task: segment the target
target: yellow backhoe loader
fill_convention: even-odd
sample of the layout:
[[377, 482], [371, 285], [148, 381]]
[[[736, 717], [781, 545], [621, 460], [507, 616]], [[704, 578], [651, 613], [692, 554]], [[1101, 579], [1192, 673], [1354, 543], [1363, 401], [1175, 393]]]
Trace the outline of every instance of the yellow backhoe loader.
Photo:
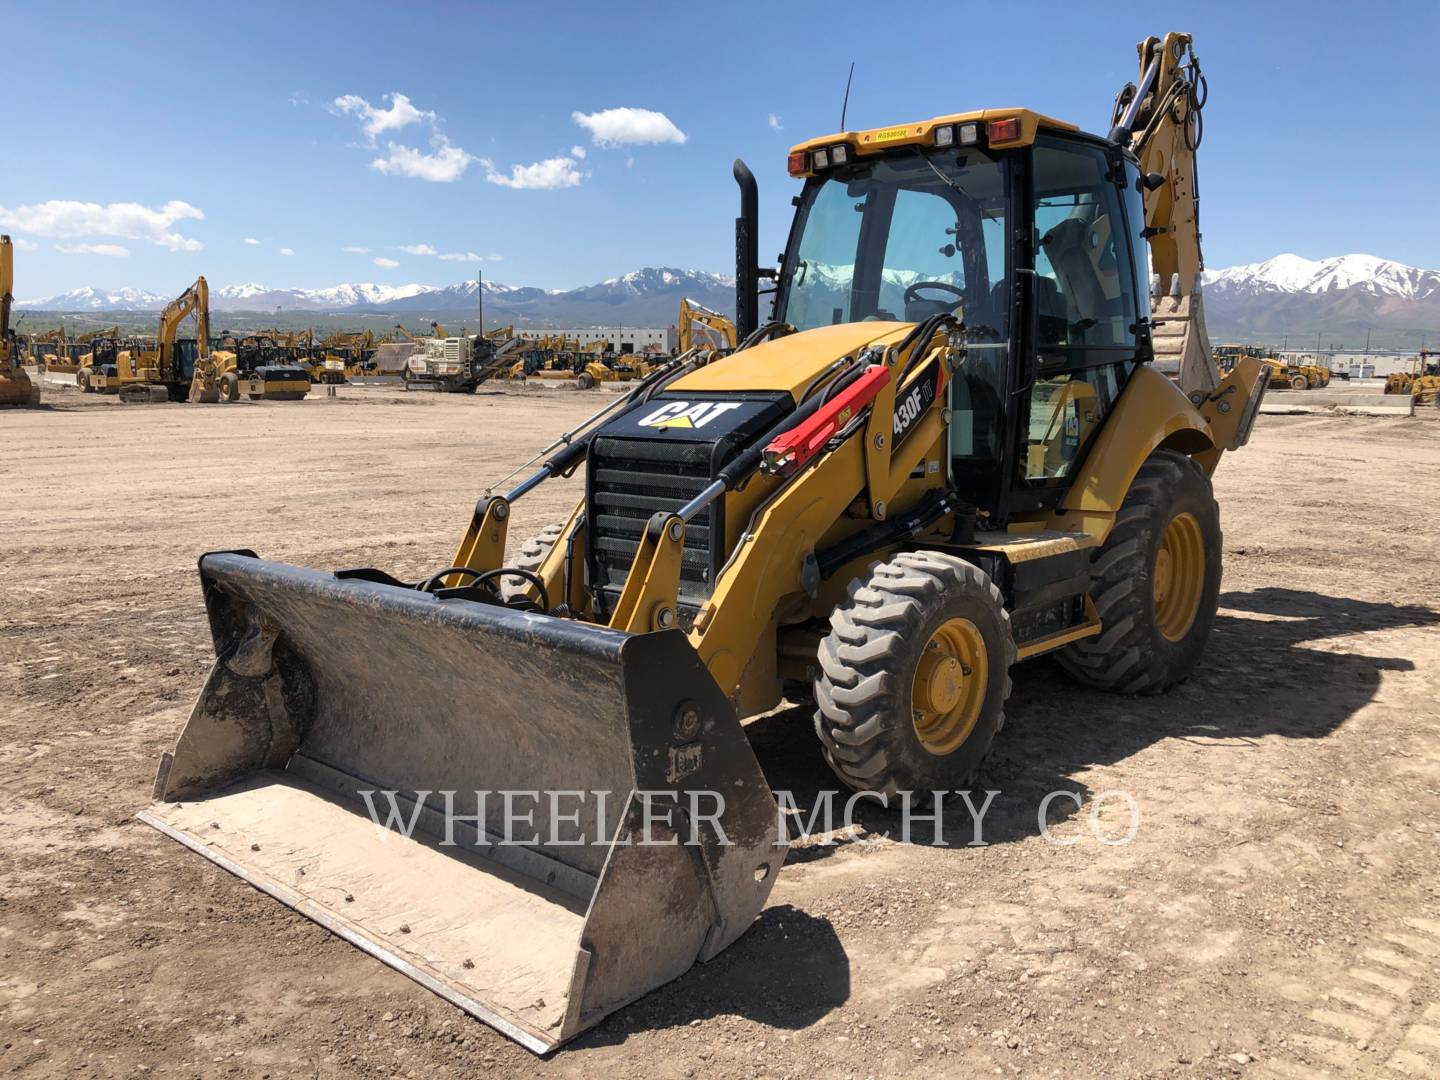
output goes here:
[[[163, 756], [146, 821], [533, 1049], [543, 1053], [734, 942], [764, 905], [786, 855], [786, 834], [740, 718], [813, 694], [814, 734], [840, 785], [891, 801], [966, 788], [1001, 728], [1014, 662], [1049, 653], [1082, 684], [1122, 693], [1162, 693], [1197, 670], [1215, 616], [1221, 581], [1221, 530], [1210, 478], [1224, 453], [1245, 443], [1266, 388], [1261, 363], [1245, 357], [1222, 379], [1204, 337], [1193, 180], [1203, 79], [1186, 34], [1140, 43], [1140, 84], [1122, 94], [1105, 137], [1024, 109], [986, 109], [810, 139], [791, 149], [787, 170], [802, 185], [781, 266], [757, 265], [758, 192], [750, 171], [738, 161], [736, 350], [683, 352], [553, 444], [534, 473], [477, 503], [455, 554], [418, 582], [369, 568], [328, 573], [265, 561], [248, 550], [204, 554], [199, 569], [217, 660], [173, 751]], [[511, 506], [549, 479], [585, 468], [585, 493], [568, 517], [505, 561]], [[758, 326], [760, 279], [774, 279], [773, 317]], [[1145, 243], [1162, 286], [1152, 309]]]
[[19, 406], [31, 406], [40, 404], [40, 388], [38, 380], [32, 381], [25, 370], [19, 339], [10, 322], [13, 300], [13, 245], [9, 235], [0, 235], [0, 405]]

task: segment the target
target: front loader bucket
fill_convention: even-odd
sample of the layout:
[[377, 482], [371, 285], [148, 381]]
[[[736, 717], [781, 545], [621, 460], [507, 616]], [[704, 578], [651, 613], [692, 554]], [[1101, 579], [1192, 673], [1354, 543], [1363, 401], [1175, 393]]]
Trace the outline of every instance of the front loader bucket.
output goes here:
[[200, 570], [217, 660], [173, 752], [162, 757], [155, 798], [140, 818], [396, 968], [536, 1052], [546, 1052], [620, 1007], [712, 957], [742, 934], [763, 907], [785, 854], [774, 800], [734, 711], [680, 631], [635, 634], [259, 560], [247, 552], [203, 556]]

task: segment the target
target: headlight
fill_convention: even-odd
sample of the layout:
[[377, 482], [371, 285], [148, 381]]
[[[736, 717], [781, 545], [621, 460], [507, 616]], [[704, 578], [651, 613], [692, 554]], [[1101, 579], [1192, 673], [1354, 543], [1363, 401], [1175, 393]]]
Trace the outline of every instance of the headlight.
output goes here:
[[845, 164], [848, 160], [848, 146], [844, 144], [840, 144], [831, 148], [831, 159], [833, 164], [837, 166]]
[[829, 164], [829, 153], [827, 149], [820, 149], [813, 152], [812, 159], [814, 169], [819, 170], [827, 168]]
[[961, 146], [969, 146], [978, 144], [980, 137], [980, 125], [974, 122], [958, 125], [958, 141]]
[[948, 147], [953, 145], [955, 140], [955, 128], [951, 125], [942, 125], [935, 128], [933, 133], [934, 145], [938, 147]]

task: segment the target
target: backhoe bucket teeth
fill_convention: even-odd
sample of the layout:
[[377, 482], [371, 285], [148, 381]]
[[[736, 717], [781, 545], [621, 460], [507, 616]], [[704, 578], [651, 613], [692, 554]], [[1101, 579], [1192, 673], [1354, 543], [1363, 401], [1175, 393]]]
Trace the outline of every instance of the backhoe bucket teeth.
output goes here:
[[680, 631], [633, 635], [587, 624], [259, 560], [248, 552], [206, 555], [199, 568], [218, 659], [173, 752], [162, 757], [153, 803], [140, 818], [404, 973], [536, 1052], [548, 1051], [620, 1007], [714, 956], [744, 932], [764, 905], [785, 854], [775, 802], [732, 707]]

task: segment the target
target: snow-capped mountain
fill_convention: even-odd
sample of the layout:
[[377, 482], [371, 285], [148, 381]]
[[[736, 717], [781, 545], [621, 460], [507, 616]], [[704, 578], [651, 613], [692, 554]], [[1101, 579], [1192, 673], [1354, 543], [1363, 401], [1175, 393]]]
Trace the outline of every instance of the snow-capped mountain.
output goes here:
[[626, 292], [636, 296], [667, 290], [679, 286], [689, 286], [734, 288], [734, 277], [704, 271], [688, 270], [684, 271], [661, 267], [657, 268], [645, 268], [605, 280], [590, 288], [595, 290], [606, 289], [615, 292]]
[[[723, 311], [734, 308], [733, 279], [720, 274], [660, 267], [643, 269], [572, 290], [549, 290], [485, 281], [484, 309], [487, 325], [496, 320], [524, 325], [577, 326], [615, 324], [662, 326], [674, 324], [681, 296]], [[352, 310], [381, 307], [385, 310], [418, 312], [471, 314], [477, 308], [474, 280], [448, 288], [382, 304], [358, 306]]]
[[272, 289], [260, 284], [248, 283], [211, 290], [211, 306], [218, 310], [270, 310], [276, 308], [291, 310], [337, 311], [363, 305], [383, 305], [394, 301], [438, 291], [437, 287], [416, 283], [400, 286], [392, 286], [369, 283], [344, 284], [321, 289]]
[[1303, 340], [1319, 333], [1325, 346], [1361, 349], [1369, 337], [1372, 348], [1413, 348], [1440, 338], [1440, 271], [1417, 268], [1362, 253], [1315, 260], [1284, 253], [1263, 262], [1207, 272], [1204, 285], [1211, 340], [1250, 340], [1275, 344], [1287, 338]]
[[[1420, 269], [1369, 255], [1347, 255], [1315, 261], [1286, 253], [1263, 262], [1207, 272], [1205, 290], [1211, 340], [1280, 343], [1287, 334], [1297, 341], [1320, 332], [1326, 344], [1361, 348], [1369, 332], [1374, 348], [1412, 348], [1440, 340], [1440, 271]], [[662, 326], [673, 324], [682, 295], [721, 311], [733, 310], [733, 279], [723, 274], [651, 266], [573, 290], [554, 290], [484, 281], [484, 306], [487, 325], [509, 322], [528, 327], [620, 324]], [[416, 283], [398, 286], [354, 282], [316, 289], [278, 289], [254, 282], [212, 287], [212, 309], [221, 312], [359, 314], [411, 319], [423, 316], [461, 324], [477, 310], [476, 283], [472, 280], [445, 287]], [[138, 289], [84, 288], [44, 299], [20, 301], [18, 308], [59, 312], [152, 312], [161, 309], [169, 298]], [[835, 291], [839, 306], [848, 287], [849, 268], [812, 263], [805, 271], [821, 289]], [[899, 311], [907, 274], [886, 272], [886, 307]]]
[[1207, 273], [1205, 279], [1207, 293], [1226, 292], [1247, 295], [1282, 293], [1326, 294], [1358, 288], [1372, 295], [1418, 300], [1440, 296], [1440, 271], [1424, 270], [1365, 254], [1351, 254], [1316, 261], [1285, 253], [1263, 262]]
[[[569, 290], [552, 290], [484, 281], [484, 302], [487, 323], [512, 320], [523, 325], [591, 325], [621, 323], [633, 325], [667, 325], [674, 322], [681, 295], [722, 311], [733, 307], [733, 279], [721, 274], [663, 268], [644, 268], [591, 285]], [[476, 282], [472, 280], [446, 287], [415, 283], [396, 287], [371, 283], [347, 283], [319, 289], [279, 289], [252, 282], [211, 288], [211, 309], [224, 312], [249, 312], [398, 313], [469, 315], [477, 310]], [[170, 298], [131, 289], [109, 291], [90, 288], [42, 299], [21, 301], [17, 307], [48, 311], [152, 311], [161, 309]]]
[[104, 290], [92, 287], [81, 287], [62, 294], [41, 299], [15, 302], [15, 307], [42, 310], [86, 312], [117, 311], [138, 311], [159, 310], [168, 302], [168, 298], [134, 288], [124, 288], [116, 290]]

